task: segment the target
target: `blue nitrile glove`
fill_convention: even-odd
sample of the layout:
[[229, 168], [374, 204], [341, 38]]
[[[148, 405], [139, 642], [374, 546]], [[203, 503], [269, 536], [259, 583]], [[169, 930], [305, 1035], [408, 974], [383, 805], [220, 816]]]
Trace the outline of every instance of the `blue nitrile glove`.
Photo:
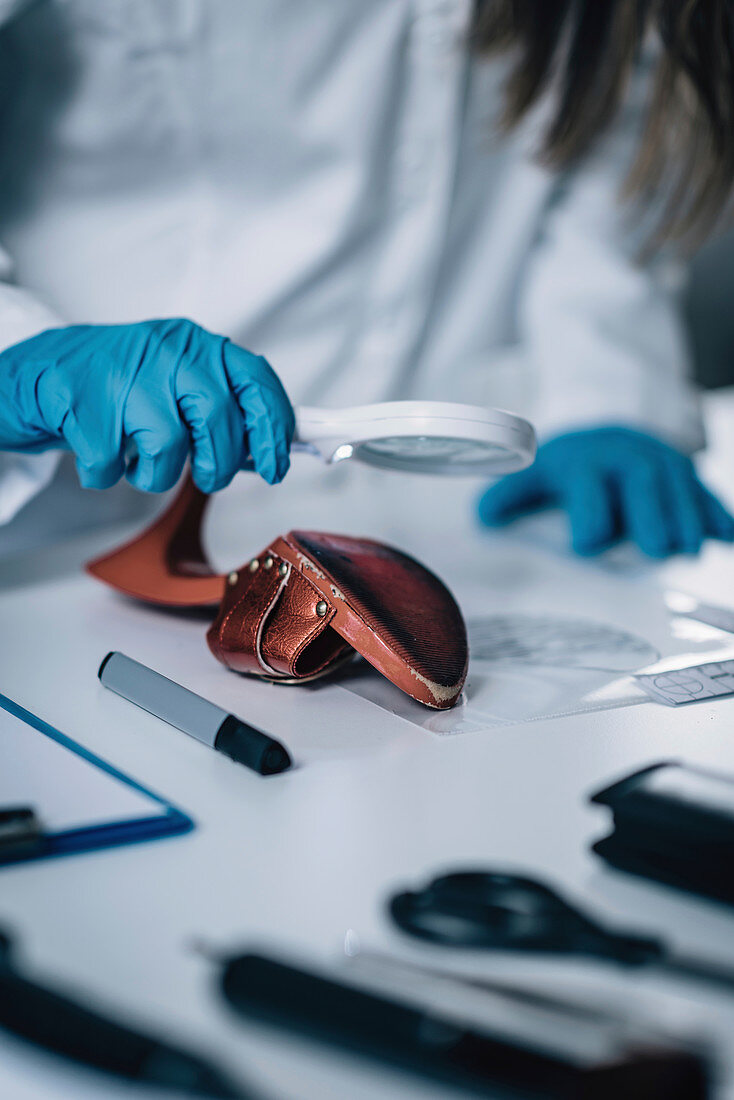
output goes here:
[[139, 489], [161, 492], [176, 483], [188, 455], [196, 484], [207, 493], [224, 487], [241, 468], [253, 468], [270, 484], [280, 481], [288, 470], [290, 445], [294, 430], [294, 414], [282, 384], [267, 361], [185, 319], [169, 319], [122, 325], [84, 325], [48, 330], [0, 353], [0, 449], [27, 452], [64, 448], [74, 451], [81, 484], [87, 488], [106, 489], [124, 476]]
[[676, 553], [697, 554], [705, 537], [734, 541], [734, 519], [713, 494], [702, 485], [689, 458], [664, 443], [644, 433], [623, 427], [605, 427], [564, 434], [541, 445], [534, 466], [506, 477], [486, 491], [479, 504], [479, 517], [488, 526], [502, 526], [526, 513], [556, 506], [567, 511], [573, 549], [580, 555], [594, 555], [625, 538], [634, 541], [645, 554], [658, 559]]

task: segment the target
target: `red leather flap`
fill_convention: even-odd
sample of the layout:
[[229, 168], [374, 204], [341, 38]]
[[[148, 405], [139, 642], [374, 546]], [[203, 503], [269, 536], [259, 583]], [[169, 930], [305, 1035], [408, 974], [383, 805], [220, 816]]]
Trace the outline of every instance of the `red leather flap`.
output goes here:
[[463, 687], [468, 664], [468, 646], [464, 619], [451, 593], [433, 573], [407, 554], [373, 540], [315, 532], [293, 531], [272, 545], [319, 590], [332, 616], [331, 625], [346, 641], [399, 688], [426, 705], [440, 709], [454, 705]]

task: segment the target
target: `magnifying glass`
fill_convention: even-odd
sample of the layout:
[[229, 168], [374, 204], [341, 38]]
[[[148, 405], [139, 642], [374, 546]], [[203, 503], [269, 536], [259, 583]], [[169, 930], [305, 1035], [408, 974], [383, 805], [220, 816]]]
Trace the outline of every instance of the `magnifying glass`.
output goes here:
[[537, 445], [534, 429], [526, 420], [502, 410], [462, 404], [430, 401], [399, 401], [336, 409], [302, 407], [296, 410], [297, 424], [292, 450], [317, 455], [330, 464], [351, 458], [378, 468], [405, 472], [459, 476], [498, 476], [526, 468], [534, 459]]

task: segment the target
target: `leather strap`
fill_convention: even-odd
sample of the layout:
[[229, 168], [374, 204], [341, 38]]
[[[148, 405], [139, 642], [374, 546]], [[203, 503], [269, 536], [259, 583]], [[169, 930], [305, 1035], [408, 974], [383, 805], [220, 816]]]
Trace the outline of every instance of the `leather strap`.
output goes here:
[[240, 672], [259, 675], [277, 675], [264, 658], [261, 649], [262, 632], [265, 620], [270, 613], [288, 579], [288, 575], [283, 576], [275, 566], [269, 569], [261, 568], [256, 558], [252, 564], [255, 568], [245, 565], [238, 574], [231, 574], [217, 617], [207, 633], [207, 640], [215, 656], [226, 665]]
[[351, 648], [330, 630], [318, 647], [312, 644], [324, 636], [334, 612], [332, 608], [325, 608], [322, 596], [314, 584], [271, 548], [230, 576], [218, 614], [207, 634], [208, 643], [214, 655], [229, 668], [242, 673], [275, 679], [297, 679], [310, 678], [323, 672], [337, 659], [351, 652]]

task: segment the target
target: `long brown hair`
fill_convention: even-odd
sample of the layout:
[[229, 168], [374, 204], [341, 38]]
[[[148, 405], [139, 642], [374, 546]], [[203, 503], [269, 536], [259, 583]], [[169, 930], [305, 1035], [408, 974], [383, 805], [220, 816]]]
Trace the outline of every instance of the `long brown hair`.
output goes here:
[[659, 45], [644, 132], [623, 193], [645, 204], [660, 203], [653, 243], [675, 240], [689, 247], [701, 241], [718, 224], [728, 207], [734, 184], [734, 0], [478, 0], [473, 37], [478, 50], [485, 52], [512, 50], [516, 57], [506, 89], [504, 124], [509, 128], [518, 123], [552, 86], [557, 92], [552, 113], [539, 153], [545, 163], [562, 170], [577, 161], [612, 122], [626, 94], [648, 35], [655, 34]]

